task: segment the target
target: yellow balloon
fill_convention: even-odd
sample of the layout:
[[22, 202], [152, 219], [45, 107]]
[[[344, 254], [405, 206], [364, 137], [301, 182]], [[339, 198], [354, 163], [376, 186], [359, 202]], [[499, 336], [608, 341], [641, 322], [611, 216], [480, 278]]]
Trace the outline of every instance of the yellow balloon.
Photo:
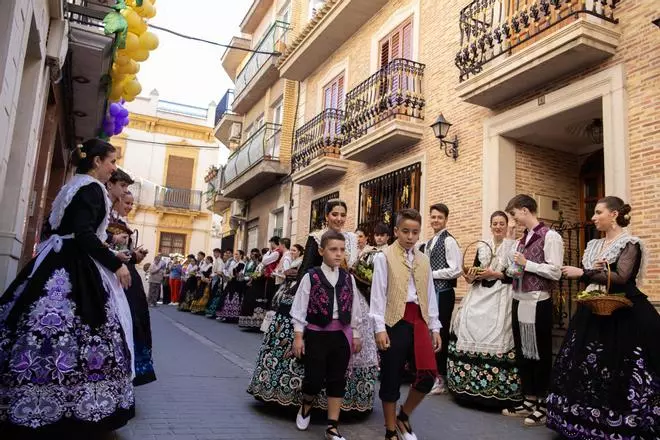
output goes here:
[[146, 50], [151, 51], [156, 49], [159, 45], [159, 40], [156, 34], [148, 31], [139, 36], [139, 44], [140, 48]]
[[119, 51], [118, 51], [115, 56], [115, 63], [119, 66], [123, 66], [127, 64], [131, 61], [130, 57], [127, 56], [125, 52]]
[[112, 87], [109, 95], [109, 99], [112, 101], [116, 101], [120, 99], [123, 94], [124, 90], [123, 84], [120, 82], [115, 82], [113, 79]]
[[130, 95], [124, 94], [122, 96], [126, 102], [131, 102], [135, 100], [136, 96], [134, 95]]
[[150, 18], [154, 16], [155, 14], [155, 10], [152, 4], [149, 0], [144, 0], [141, 7], [136, 7], [135, 9], [137, 13], [141, 16], [145, 18]]
[[139, 49], [138, 50], [131, 52], [131, 58], [136, 61], [141, 62], [146, 61], [149, 57], [149, 53], [147, 50]]
[[128, 32], [126, 37], [125, 50], [129, 52], [131, 52], [140, 49], [139, 36], [132, 32]]
[[124, 92], [125, 96], [126, 94], [135, 96], [139, 95], [140, 92], [141, 94], [142, 89], [141, 84], [136, 79], [132, 79], [125, 83], [124, 88]]
[[131, 27], [135, 27], [139, 25], [141, 18], [137, 12], [131, 7], [128, 7], [122, 10], [121, 11], [122, 16], [123, 15], [126, 20], [130, 30]]
[[122, 70], [123, 73], [130, 74], [135, 74], [139, 72], [140, 66], [136, 61], [132, 60], [131, 60], [129, 64], [123, 69]]

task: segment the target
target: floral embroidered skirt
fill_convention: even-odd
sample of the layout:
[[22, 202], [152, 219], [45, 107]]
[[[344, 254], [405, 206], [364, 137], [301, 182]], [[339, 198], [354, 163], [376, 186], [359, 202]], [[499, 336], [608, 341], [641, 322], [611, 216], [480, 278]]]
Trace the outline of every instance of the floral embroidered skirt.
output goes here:
[[239, 327], [250, 329], [260, 329], [268, 308], [267, 300], [265, 294], [265, 287], [266, 281], [264, 277], [260, 277], [252, 280], [251, 285], [247, 287], [243, 299], [238, 323]]
[[210, 283], [203, 283], [203, 294], [201, 298], [194, 300], [191, 304], [190, 308], [190, 312], [196, 314], [204, 314], [208, 305], [210, 297]]
[[[32, 263], [23, 271], [0, 299], [0, 432], [18, 436], [38, 434], [53, 438], [63, 438], [73, 432], [89, 434], [89, 438], [94, 438], [94, 433], [113, 430], [125, 425], [134, 414], [134, 396], [131, 378], [131, 358], [119, 319], [110, 304], [108, 293], [104, 290], [98, 271], [88, 256], [63, 251], [61, 255], [48, 255], [31, 279], [27, 279]], [[80, 315], [85, 316], [98, 324], [92, 326], [84, 321]]]
[[241, 296], [239, 292], [233, 292], [227, 294], [221, 309], [216, 312], [216, 317], [223, 320], [228, 321], [237, 321], [239, 317], [240, 313], [241, 301]]
[[651, 439], [660, 438], [660, 345], [657, 340], [660, 330], [660, 316], [644, 296], [633, 297], [633, 307], [616, 311], [610, 316], [596, 316], [583, 306], [576, 313], [555, 362], [550, 390], [547, 400], [548, 414], [548, 427], [571, 439]]
[[473, 404], [501, 408], [514, 406], [523, 400], [519, 374], [516, 364], [515, 348], [505, 353], [492, 354], [457, 350], [456, 345], [456, 339], [452, 338], [449, 343], [448, 352], [448, 362], [447, 385], [450, 392], [456, 399]]
[[[291, 351], [294, 337], [293, 322], [289, 315], [290, 310], [293, 300], [292, 296], [286, 296], [281, 301], [277, 312], [271, 323], [262, 343], [255, 370], [247, 391], [259, 400], [278, 404], [282, 406], [300, 406], [302, 399], [302, 382], [304, 375], [304, 366], [293, 356]], [[374, 387], [378, 374], [377, 366], [349, 367], [346, 388], [346, 392], [342, 405], [342, 411], [351, 411], [365, 412], [373, 410], [374, 396]], [[327, 410], [327, 398], [323, 390], [314, 403], [314, 407]]]

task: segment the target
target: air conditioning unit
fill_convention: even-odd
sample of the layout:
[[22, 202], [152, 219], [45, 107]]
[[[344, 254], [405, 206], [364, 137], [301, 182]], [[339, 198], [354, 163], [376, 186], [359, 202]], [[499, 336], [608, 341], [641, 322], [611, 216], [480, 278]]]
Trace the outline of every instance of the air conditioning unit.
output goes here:
[[245, 214], [245, 202], [242, 200], [236, 200], [231, 203], [230, 209], [230, 215], [232, 220], [235, 219], [239, 221], [246, 221]]
[[232, 141], [239, 142], [241, 137], [241, 128], [242, 128], [240, 123], [233, 123], [230, 130], [230, 140]]
[[56, 83], [62, 78], [62, 69], [67, 55], [69, 42], [68, 38], [69, 30], [69, 25], [67, 20], [61, 19], [52, 19], [50, 20], [46, 51], [46, 62], [50, 69], [51, 80]]

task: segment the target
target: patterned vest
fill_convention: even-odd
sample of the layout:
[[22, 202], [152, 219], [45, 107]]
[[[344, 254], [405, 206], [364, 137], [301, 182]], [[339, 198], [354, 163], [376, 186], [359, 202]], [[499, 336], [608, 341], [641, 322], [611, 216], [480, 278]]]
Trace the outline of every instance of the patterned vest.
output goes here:
[[430, 274], [430, 265], [428, 257], [418, 250], [414, 248], [414, 259], [411, 267], [405, 256], [405, 249], [396, 241], [382, 252], [387, 259], [388, 274], [387, 299], [385, 315], [385, 324], [392, 327], [404, 317], [407, 299], [409, 281], [412, 273], [422, 315], [427, 325], [429, 321], [428, 312], [428, 278]]
[[[527, 260], [537, 263], [546, 263], [544, 251], [545, 237], [549, 230], [545, 224], [540, 223], [531, 232], [527, 230], [520, 240], [517, 247], [517, 251], [523, 254]], [[537, 291], [550, 292], [554, 281], [529, 272], [524, 272], [522, 278], [514, 280], [514, 289], [524, 292], [532, 292]], [[525, 244], [529, 232], [533, 234], [528, 243]]]
[[[445, 241], [448, 236], [452, 236], [446, 229], [437, 238], [435, 246], [430, 250], [429, 257], [432, 270], [445, 269], [449, 267], [447, 260], [446, 254]], [[436, 293], [437, 292], [457, 287], [457, 279], [450, 280], [434, 279], [434, 285]], [[427, 249], [429, 249], [433, 241], [433, 237], [427, 244]]]
[[310, 278], [311, 284], [309, 301], [307, 311], [307, 319], [308, 323], [323, 327], [327, 326], [333, 318], [334, 303], [336, 299], [338, 303], [338, 318], [341, 323], [345, 325], [349, 325], [351, 321], [351, 317], [353, 300], [353, 285], [350, 273], [339, 267], [339, 274], [337, 284], [333, 287], [319, 266], [308, 270]]

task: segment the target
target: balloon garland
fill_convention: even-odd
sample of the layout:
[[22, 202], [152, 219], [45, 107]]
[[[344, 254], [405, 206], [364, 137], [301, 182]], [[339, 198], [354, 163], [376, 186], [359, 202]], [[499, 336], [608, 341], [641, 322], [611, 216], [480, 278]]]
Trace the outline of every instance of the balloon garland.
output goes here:
[[116, 33], [115, 48], [108, 89], [108, 99], [109, 105], [103, 123], [103, 134], [108, 137], [119, 134], [128, 123], [128, 111], [123, 107], [123, 103], [132, 101], [142, 92], [142, 87], [136, 76], [141, 68], [139, 63], [148, 60], [151, 51], [155, 50], [159, 44], [158, 36], [148, 30], [147, 20], [152, 18], [156, 15], [155, 0], [117, 0], [111, 11], [104, 18], [103, 22], [106, 35]]

